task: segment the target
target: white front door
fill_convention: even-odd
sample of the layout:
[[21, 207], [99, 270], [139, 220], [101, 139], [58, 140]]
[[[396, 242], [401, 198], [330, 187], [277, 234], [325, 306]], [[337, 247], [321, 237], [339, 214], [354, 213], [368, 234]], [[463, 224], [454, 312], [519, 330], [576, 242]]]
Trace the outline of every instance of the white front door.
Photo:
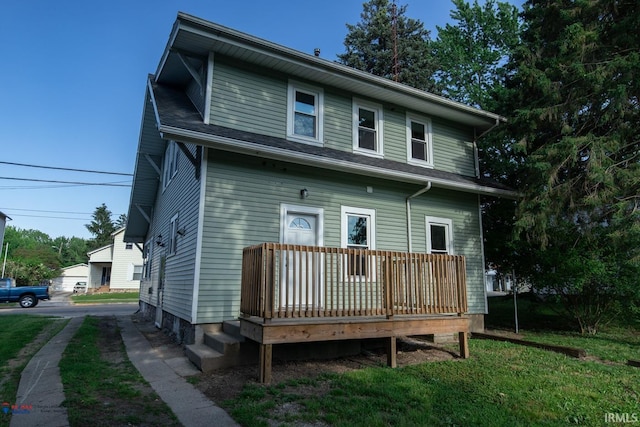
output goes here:
[[[280, 301], [281, 307], [287, 306], [288, 308], [317, 306], [321, 304], [322, 286], [321, 280], [322, 274], [321, 270], [322, 266], [320, 254], [303, 251], [292, 250], [287, 252], [284, 262], [282, 274], [282, 283], [280, 289]], [[282, 222], [282, 243], [295, 245], [314, 246], [322, 246], [322, 209], [305, 207], [283, 206]]]

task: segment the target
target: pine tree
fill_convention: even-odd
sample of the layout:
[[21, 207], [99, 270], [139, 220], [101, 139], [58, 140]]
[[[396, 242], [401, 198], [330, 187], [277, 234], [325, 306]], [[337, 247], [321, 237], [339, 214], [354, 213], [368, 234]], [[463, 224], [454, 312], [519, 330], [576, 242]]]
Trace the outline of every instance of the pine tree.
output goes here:
[[[343, 64], [420, 89], [435, 93], [438, 92], [433, 75], [436, 68], [436, 63], [431, 52], [429, 32], [421, 21], [405, 17], [407, 5], [397, 7], [387, 0], [371, 0], [364, 4], [360, 22], [355, 25], [347, 24], [348, 32], [344, 42], [346, 53], [338, 55], [338, 61]], [[395, 38], [393, 20], [396, 16]], [[393, 58], [397, 56], [397, 63]]]
[[96, 208], [93, 214], [93, 219], [90, 224], [84, 225], [87, 229], [94, 237], [90, 245], [92, 249], [94, 249], [111, 244], [112, 239], [111, 234], [116, 230], [113, 222], [111, 219], [111, 211], [108, 210], [106, 205], [103, 203], [102, 205]]
[[634, 0], [577, 0], [573, 1], [529, 0], [524, 6], [525, 30], [522, 35], [522, 44], [515, 52], [513, 66], [517, 71], [509, 84], [514, 114], [511, 127], [513, 137], [527, 155], [524, 179], [524, 197], [518, 208], [517, 228], [533, 245], [531, 271], [537, 282], [561, 295], [572, 316], [578, 320], [583, 331], [595, 332], [605, 313], [616, 306], [640, 299], [637, 279], [640, 268], [640, 107], [640, 32], [640, 5]]

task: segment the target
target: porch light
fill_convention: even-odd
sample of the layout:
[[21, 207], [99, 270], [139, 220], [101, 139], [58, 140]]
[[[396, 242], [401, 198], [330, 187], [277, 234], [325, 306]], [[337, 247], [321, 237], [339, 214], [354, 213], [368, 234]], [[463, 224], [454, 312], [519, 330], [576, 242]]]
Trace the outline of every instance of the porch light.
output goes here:
[[183, 236], [186, 234], [186, 229], [183, 227], [181, 228], [176, 231], [178, 235]]
[[300, 190], [300, 198], [302, 199], [306, 199], [308, 196], [308, 190], [305, 188]]
[[156, 239], [155, 242], [158, 246], [164, 247], [166, 245], [163, 242], [161, 233], [159, 234]]

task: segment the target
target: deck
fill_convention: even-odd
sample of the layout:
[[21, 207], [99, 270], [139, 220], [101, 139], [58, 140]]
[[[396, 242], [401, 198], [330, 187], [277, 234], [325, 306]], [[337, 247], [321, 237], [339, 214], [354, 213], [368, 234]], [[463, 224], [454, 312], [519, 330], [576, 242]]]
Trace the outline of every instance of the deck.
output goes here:
[[396, 336], [458, 333], [461, 357], [468, 358], [469, 319], [464, 315], [467, 311], [465, 260], [463, 256], [307, 246], [272, 243], [265, 243], [243, 249], [240, 333], [260, 344], [260, 381], [268, 383], [271, 378], [272, 348], [274, 344], [373, 338], [388, 338], [387, 357], [389, 366], [396, 367]]

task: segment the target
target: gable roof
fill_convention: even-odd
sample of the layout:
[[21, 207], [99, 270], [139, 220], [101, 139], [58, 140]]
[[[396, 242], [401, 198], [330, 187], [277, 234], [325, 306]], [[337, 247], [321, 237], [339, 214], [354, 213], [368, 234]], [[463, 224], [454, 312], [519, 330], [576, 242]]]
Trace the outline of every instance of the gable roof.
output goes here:
[[165, 140], [188, 142], [207, 147], [338, 171], [425, 185], [473, 193], [515, 198], [517, 194], [508, 187], [481, 179], [412, 165], [391, 160], [360, 155], [345, 151], [290, 141], [286, 139], [268, 136], [205, 123], [202, 117], [182, 88], [193, 78], [184, 61], [200, 61], [203, 65], [211, 51], [267, 68], [344, 90], [355, 95], [371, 96], [375, 92], [375, 98], [407, 109], [464, 123], [482, 132], [505, 120], [501, 116], [459, 103], [327, 60], [293, 50], [183, 13], [179, 13], [156, 74], [149, 75], [127, 225], [124, 242], [144, 242], [158, 189], [161, 161], [166, 145]]
[[375, 92], [375, 99], [384, 99], [385, 103], [397, 105], [415, 111], [464, 123], [475, 128], [481, 132], [489, 129], [497, 123], [507, 121], [499, 115], [473, 107], [381, 77], [319, 57], [305, 53], [184, 13], [179, 11], [166, 47], [156, 73], [156, 81], [161, 84], [183, 86], [192, 78], [192, 74], [186, 69], [184, 62], [192, 58], [200, 58], [201, 64], [205, 63], [211, 51], [252, 64], [259, 68], [269, 69], [358, 95], [369, 96]]

